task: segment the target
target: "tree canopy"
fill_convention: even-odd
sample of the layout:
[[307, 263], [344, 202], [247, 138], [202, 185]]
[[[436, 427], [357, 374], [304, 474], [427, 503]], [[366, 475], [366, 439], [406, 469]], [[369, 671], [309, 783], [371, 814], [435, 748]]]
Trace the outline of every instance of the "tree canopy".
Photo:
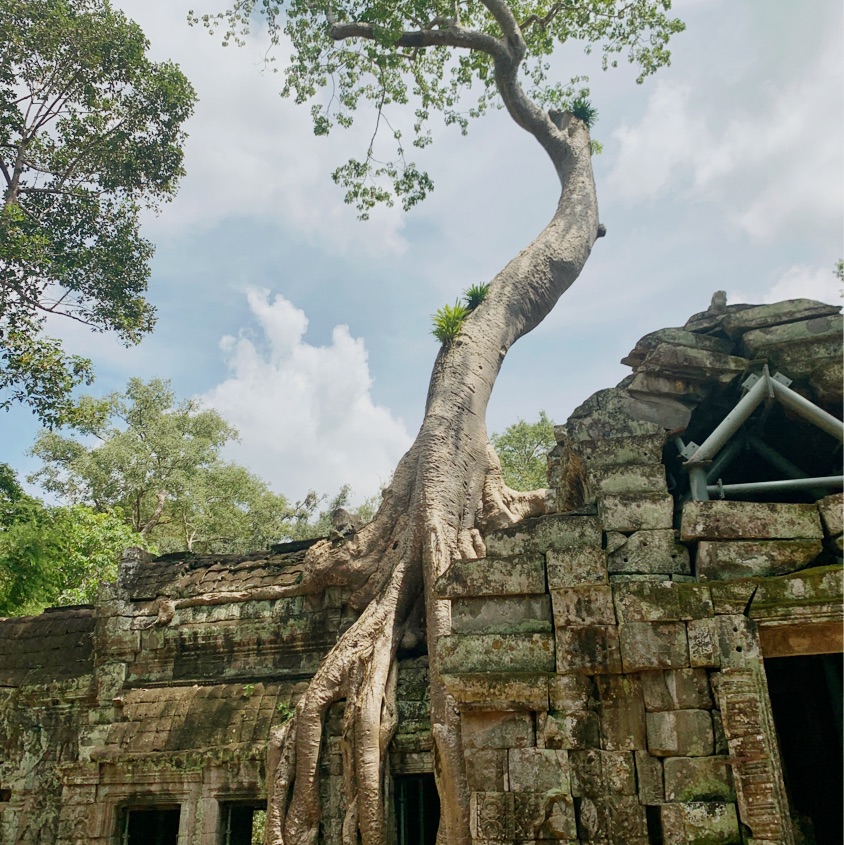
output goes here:
[[[392, 204], [397, 198], [406, 210], [424, 198], [434, 185], [430, 175], [408, 158], [411, 147], [422, 149], [432, 142], [431, 120], [439, 113], [445, 122], [467, 132], [471, 120], [504, 103], [513, 114], [512, 86], [501, 83], [513, 70], [533, 107], [566, 111], [589, 96], [586, 76], [574, 75], [565, 81], [552, 79], [549, 58], [563, 43], [576, 42], [589, 52], [598, 47], [604, 68], [617, 65], [620, 56], [638, 68], [638, 82], [670, 62], [668, 43], [671, 36], [685, 28], [681, 20], [670, 17], [671, 0], [483, 0], [385, 0], [240, 0], [222, 13], [190, 16], [213, 30], [222, 29], [224, 43], [242, 43], [259, 18], [263, 18], [274, 46], [288, 40], [293, 52], [284, 68], [282, 95], [310, 105], [315, 135], [326, 135], [335, 127], [351, 127], [366, 101], [374, 106], [374, 133], [364, 157], [351, 159], [333, 172], [333, 179], [346, 190], [346, 202], [355, 203], [363, 217], [378, 203]], [[413, 103], [413, 122], [407, 130], [389, 120], [390, 108]], [[527, 129], [536, 118], [525, 111], [515, 121]], [[377, 136], [383, 132], [391, 139], [390, 147], [377, 147]]]
[[239, 465], [223, 461], [219, 452], [237, 433], [216, 411], [201, 408], [193, 399], [178, 403], [168, 381], [131, 379], [125, 392], [113, 394], [101, 403], [90, 400], [82, 402], [88, 422], [80, 431], [85, 437], [72, 436], [55, 431], [42, 431], [31, 450], [44, 464], [30, 479], [69, 503], [88, 505], [100, 513], [119, 511], [133, 530], [160, 552], [184, 550], [206, 553], [256, 550], [286, 538], [294, 522], [294, 512], [283, 495], [273, 493], [265, 482]]
[[95, 331], [113, 331], [125, 344], [137, 343], [154, 325], [154, 310], [145, 298], [153, 246], [138, 233], [141, 208], [156, 207], [173, 196], [182, 167], [183, 123], [192, 113], [195, 95], [187, 79], [173, 62], [152, 62], [147, 56], [148, 43], [140, 28], [104, 0], [3, 0], [0, 29], [0, 172], [3, 200], [0, 210], [0, 409], [17, 402], [28, 404], [47, 426], [61, 422], [72, 411], [71, 389], [92, 377], [90, 361], [65, 353], [60, 342], [44, 335], [46, 317], [57, 314], [84, 323]]
[[493, 433], [490, 438], [492, 444], [499, 456], [503, 478], [506, 484], [516, 490], [526, 491], [547, 486], [547, 455], [555, 447], [554, 424], [542, 410], [536, 423], [528, 423], [521, 419], [507, 427], [501, 434]]

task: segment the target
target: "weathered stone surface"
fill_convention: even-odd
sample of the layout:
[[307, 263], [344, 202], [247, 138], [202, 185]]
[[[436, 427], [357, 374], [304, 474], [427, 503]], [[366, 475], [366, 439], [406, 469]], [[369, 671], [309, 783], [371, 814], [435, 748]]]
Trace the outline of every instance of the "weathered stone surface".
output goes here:
[[601, 764], [603, 784], [606, 794], [615, 795], [633, 795], [637, 794], [634, 752], [626, 751], [609, 751], [601, 750]]
[[639, 801], [644, 805], [661, 805], [665, 799], [663, 772], [663, 764], [661, 759], [654, 756], [645, 751], [635, 751], [636, 776], [638, 789]]
[[781, 371], [793, 379], [803, 379], [810, 378], [820, 368], [837, 364], [841, 359], [841, 340], [820, 340], [802, 345], [796, 344], [776, 349], [769, 349], [765, 353], [773, 369]]
[[[610, 573], [640, 573], [645, 574], [670, 573], [687, 574], [691, 573], [688, 550], [677, 542], [675, 532], [670, 529], [637, 531], [623, 541], [616, 540], [612, 550], [608, 549], [607, 566]], [[623, 538], [625, 535], [617, 534], [612, 536]]]
[[552, 619], [550, 597], [546, 595], [531, 595], [500, 598], [491, 597], [454, 600], [451, 606], [451, 624], [453, 633], [550, 633], [552, 626]]
[[655, 669], [678, 668], [689, 666], [688, 646], [685, 625], [681, 622], [629, 622], [619, 625], [619, 637], [622, 662], [625, 672], [637, 672]]
[[844, 652], [844, 629], [839, 613], [836, 614], [839, 618], [816, 621], [802, 621], [796, 625], [790, 620], [775, 622], [766, 622], [760, 626], [760, 644], [765, 658], [801, 656], [819, 654], [839, 653]]
[[684, 403], [699, 403], [709, 396], [712, 390], [712, 385], [703, 381], [680, 377], [676, 375], [639, 371], [633, 377], [628, 386], [628, 390], [632, 395], [643, 398], [653, 399], [657, 397], [676, 400], [681, 397]]
[[558, 750], [531, 748], [511, 749], [508, 754], [509, 789], [518, 792], [536, 792], [561, 791], [567, 793], [571, 792], [568, 757], [566, 750]]
[[819, 316], [804, 320], [751, 330], [743, 334], [742, 341], [743, 347], [750, 356], [758, 355], [772, 348], [778, 349], [796, 344], [804, 345], [820, 340], [836, 341], [840, 345], [842, 333], [842, 315]]
[[735, 805], [719, 803], [688, 803], [662, 805], [661, 812], [664, 845], [737, 845], [742, 842]]
[[600, 798], [581, 797], [575, 799], [575, 805], [579, 838], [580, 842], [594, 843], [594, 845], [608, 845], [608, 809], [605, 801]]
[[654, 494], [642, 494], [640, 495], [603, 495], [599, 497], [599, 512], [605, 531], [633, 532], [642, 530], [667, 529], [672, 527], [674, 502], [670, 495]]
[[646, 357], [640, 368], [642, 371], [664, 373], [674, 376], [717, 381], [723, 384], [727, 384], [744, 371], [749, 363], [747, 359], [712, 350], [691, 348], [663, 343], [654, 348]]
[[733, 338], [748, 332], [748, 331], [835, 315], [841, 311], [841, 307], [807, 299], [794, 299], [766, 305], [754, 306], [740, 310], [729, 310], [720, 320], [721, 325]]
[[711, 708], [713, 704], [706, 671], [699, 668], [686, 668], [657, 672], [642, 673], [641, 679], [646, 709], [650, 711], [661, 711], [675, 709], [698, 709]]
[[709, 618], [698, 620], [691, 620], [686, 623], [687, 631], [690, 663], [691, 667], [716, 668], [720, 666], [720, 651], [718, 645], [717, 632], [714, 619]]
[[602, 749], [609, 751], [630, 751], [646, 748], [646, 743], [643, 694], [640, 681], [637, 676], [623, 675], [607, 675], [595, 679], [599, 702], [598, 710], [600, 719]]
[[822, 522], [826, 532], [829, 536], [834, 537], [844, 532], [844, 493], [838, 493], [825, 497], [816, 503], [820, 513]]
[[651, 754], [662, 757], [681, 756], [695, 757], [712, 755], [714, 748], [714, 738], [711, 715], [707, 710], [678, 710], [680, 711], [648, 712], [646, 716], [648, 750]]
[[504, 749], [472, 749], [465, 754], [467, 780], [470, 791], [491, 792], [502, 792], [506, 789], [507, 777], [508, 751]]
[[629, 436], [614, 436], [593, 440], [580, 440], [577, 444], [577, 449], [587, 466], [591, 470], [602, 467], [625, 465], [659, 465], [662, 461], [662, 455], [665, 442], [665, 433], [660, 433]]
[[581, 625], [573, 625], [556, 630], [557, 671], [562, 674], [577, 673], [593, 675], [597, 674], [618, 673], [622, 671], [622, 665], [617, 626]]
[[549, 713], [545, 725], [545, 739], [546, 747], [557, 749], [574, 749], [595, 748], [600, 745], [600, 727], [597, 712], [585, 710], [577, 711], [572, 710], [567, 712]]
[[715, 801], [734, 802], [736, 797], [733, 785], [730, 765], [728, 757], [670, 757], [665, 759], [664, 772], [665, 800], [670, 801], [692, 802], [696, 801], [705, 802]]
[[702, 584], [692, 583], [681, 583], [665, 580], [659, 581], [632, 581], [624, 583], [614, 583], [612, 587], [617, 616], [620, 622], [651, 621], [669, 621], [707, 617], [713, 615], [713, 606], [708, 587]]
[[602, 759], [600, 750], [596, 749], [570, 750], [569, 757], [572, 795], [576, 797], [598, 797], [604, 795], [604, 785], [601, 765]]
[[570, 625], [616, 625], [616, 619], [613, 601], [613, 588], [608, 585], [589, 585], [552, 591], [554, 623], [557, 628], [564, 628]]
[[485, 537], [488, 557], [513, 557], [519, 555], [545, 554], [549, 550], [560, 550], [592, 545], [601, 548], [601, 524], [592, 516], [551, 515], [537, 518], [524, 520], [517, 525], [500, 531], [492, 532]]
[[439, 639], [440, 669], [445, 674], [484, 672], [554, 672], [554, 636], [547, 634], [455, 634]]
[[586, 710], [594, 700], [595, 692], [592, 680], [586, 676], [575, 674], [568, 675], [555, 675], [551, 677], [549, 684], [550, 701], [552, 710], [568, 712], [579, 710]]
[[663, 434], [664, 429], [673, 427], [663, 425], [659, 412], [643, 403], [638, 403], [618, 389], [606, 389], [593, 394], [573, 412], [566, 425], [566, 433], [576, 441]]
[[645, 809], [634, 796], [618, 795], [607, 795], [606, 800], [608, 812], [608, 829], [610, 842], [614, 845], [648, 845]]
[[703, 350], [725, 354], [730, 352], [733, 344], [723, 339], [694, 333], [678, 328], [665, 328], [648, 334], [639, 340], [634, 348], [621, 362], [635, 369], [642, 363], [650, 352], [659, 346], [665, 344], [672, 346]]
[[665, 467], [660, 463], [647, 465], [626, 465], [589, 468], [588, 473], [594, 487], [599, 494], [608, 495], [652, 493], [667, 494], [665, 475]]
[[444, 685], [457, 702], [467, 707], [475, 706], [479, 709], [503, 711], [510, 710], [526, 710], [539, 711], [546, 710], [550, 704], [548, 691], [549, 675], [540, 673], [521, 674], [509, 672], [503, 673], [483, 672], [479, 673], [446, 674], [442, 676]]
[[591, 584], [607, 584], [606, 553], [598, 546], [585, 546], [560, 551], [550, 550], [547, 554], [547, 572], [548, 586], [550, 590]]
[[470, 831], [474, 840], [512, 840], [514, 833], [514, 794], [509, 792], [472, 792], [470, 799]]
[[465, 749], [479, 750], [533, 747], [536, 740], [533, 714], [529, 713], [516, 712], [469, 711], [462, 714], [462, 740]]
[[790, 539], [823, 539], [823, 534], [817, 509], [814, 505], [802, 504], [764, 503], [713, 500], [704, 502], [692, 501], [686, 503], [683, 509], [681, 528], [681, 537], [684, 541], [697, 540], [757, 540]]
[[781, 575], [801, 569], [809, 564], [822, 550], [821, 540], [776, 540], [738, 541], [699, 541], [696, 558], [696, 573], [701, 580], [717, 580]]
[[844, 390], [844, 365], [840, 359], [833, 361], [824, 361], [812, 371], [809, 381], [810, 386], [814, 392], [814, 401], [819, 404], [829, 409], [834, 410], [841, 407]]
[[544, 560], [540, 553], [501, 560], [487, 558], [476, 560], [455, 560], [435, 584], [435, 591], [438, 596], [443, 598], [526, 595], [545, 594], [545, 581]]
[[514, 794], [514, 836], [519, 842], [530, 843], [547, 840], [562, 841], [569, 841], [577, 839], [574, 806], [572, 797], [558, 793], [545, 794], [520, 792]]

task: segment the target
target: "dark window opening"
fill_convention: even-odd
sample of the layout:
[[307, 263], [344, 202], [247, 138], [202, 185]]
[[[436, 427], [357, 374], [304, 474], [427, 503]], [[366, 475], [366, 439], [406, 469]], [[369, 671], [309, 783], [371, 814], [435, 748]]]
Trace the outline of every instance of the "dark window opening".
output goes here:
[[397, 845], [435, 845], [440, 816], [440, 803], [433, 774], [420, 774], [394, 777], [394, 806], [397, 830]]
[[221, 841], [222, 845], [263, 845], [264, 837], [266, 816], [265, 803], [261, 802], [236, 802], [221, 805], [222, 834]]
[[0, 787], [0, 803], [7, 803], [11, 801], [11, 789], [5, 788]]
[[842, 795], [844, 789], [842, 741], [842, 654], [823, 654], [819, 655], [766, 659], [765, 665], [774, 719], [777, 731], [785, 779], [795, 825], [807, 845], [840, 845], [844, 838]]
[[179, 805], [128, 808], [123, 811], [121, 830], [121, 845], [178, 845], [180, 810]]

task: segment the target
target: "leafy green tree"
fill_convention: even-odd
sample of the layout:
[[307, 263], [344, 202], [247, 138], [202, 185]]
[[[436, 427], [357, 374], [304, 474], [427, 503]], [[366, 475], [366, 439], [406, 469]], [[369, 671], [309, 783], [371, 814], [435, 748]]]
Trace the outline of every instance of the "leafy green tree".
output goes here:
[[[439, 646], [450, 632], [449, 618], [432, 587], [454, 559], [485, 555], [483, 534], [544, 511], [544, 491], [518, 492], [505, 484], [485, 426], [486, 408], [499, 370], [511, 345], [536, 328], [579, 275], [597, 239], [606, 233], [599, 220], [589, 124], [596, 116], [583, 80], [576, 76], [561, 85], [551, 78], [550, 56], [564, 43], [601, 51], [608, 67], [622, 56], [638, 68], [640, 81], [669, 62], [668, 40], [684, 26], [671, 16], [669, 0], [229, 0], [227, 12], [202, 19], [211, 27], [223, 26], [226, 39], [241, 39], [261, 17], [276, 43], [285, 38], [284, 94], [310, 106], [317, 135], [352, 124], [361, 106], [371, 104], [376, 132], [363, 155], [339, 167], [333, 175], [364, 218], [376, 203], [398, 201], [407, 209], [424, 198], [434, 182], [410, 157], [411, 145], [421, 149], [431, 142], [430, 118], [437, 113], [463, 130], [489, 107], [499, 105], [538, 143], [560, 183], [560, 199], [547, 227], [490, 281], [483, 301], [461, 319], [451, 317], [432, 371], [422, 425], [415, 441], [399, 463], [373, 521], [345, 543], [316, 543], [308, 551], [302, 579], [287, 592], [301, 594], [343, 585], [360, 615], [327, 655], [282, 732], [267, 823], [267, 843], [314, 843], [319, 835], [321, 726], [333, 701], [345, 700], [344, 735], [348, 736], [344, 836], [363, 845], [387, 843], [384, 776], [386, 748], [395, 725], [395, 667], [400, 643], [427, 639], [434, 763], [441, 803], [438, 845], [469, 845], [470, 799], [463, 755], [459, 709], [443, 681]], [[415, 120], [405, 136], [389, 111], [412, 101]], [[513, 211], [503, 195], [483, 213], [504, 215]], [[501, 168], [521, 169], [522, 161], [496, 163]]]
[[100, 402], [88, 399], [80, 403], [80, 414], [88, 422], [79, 426], [81, 437], [43, 430], [30, 451], [42, 460], [42, 467], [29, 478], [69, 503], [86, 504], [101, 513], [121, 512], [130, 528], [161, 552], [183, 550], [205, 553], [248, 551], [285, 539], [293, 522], [293, 512], [284, 496], [271, 492], [266, 483], [240, 466], [222, 461], [219, 450], [237, 433], [216, 411], [200, 408], [193, 399], [178, 403], [168, 381], [131, 379], [124, 393], [115, 393]]
[[509, 426], [501, 434], [493, 433], [490, 439], [500, 459], [502, 472], [505, 483], [515, 490], [526, 491], [546, 487], [547, 473], [547, 454], [555, 447], [554, 424], [542, 410], [536, 423], [528, 423], [521, 419]]
[[115, 580], [120, 555], [129, 545], [144, 545], [117, 512], [98, 513], [86, 506], [50, 507], [22, 490], [12, 470], [6, 464], [0, 464], [0, 615], [35, 613], [50, 605], [84, 603], [94, 600], [100, 582]]
[[90, 361], [65, 354], [60, 342], [42, 334], [47, 315], [60, 315], [82, 322], [96, 331], [114, 331], [125, 344], [137, 343], [154, 325], [154, 310], [145, 299], [152, 245], [139, 235], [139, 214], [143, 206], [154, 208], [173, 196], [182, 169], [183, 124], [193, 110], [195, 92], [174, 63], [150, 61], [146, 54], [148, 43], [139, 27], [104, 0], [3, 0], [0, 17], [0, 177], [3, 190], [0, 211], [0, 409], [17, 402], [28, 404], [46, 425], [55, 425], [72, 413], [71, 390], [82, 382], [91, 383]]

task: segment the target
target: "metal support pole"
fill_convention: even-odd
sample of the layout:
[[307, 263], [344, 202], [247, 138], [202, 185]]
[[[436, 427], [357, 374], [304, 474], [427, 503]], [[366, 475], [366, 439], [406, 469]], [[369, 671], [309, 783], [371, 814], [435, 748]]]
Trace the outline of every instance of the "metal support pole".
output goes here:
[[844, 423], [820, 408], [790, 388], [774, 380], [771, 380], [775, 396], [782, 404], [840, 441], [844, 441]]
[[791, 479], [772, 481], [742, 483], [725, 485], [717, 484], [707, 486], [708, 493], [722, 497], [728, 494], [741, 494], [763, 492], [773, 492], [787, 490], [803, 490], [817, 488], [841, 488], [844, 484], [844, 476], [828, 476], [813, 478]]
[[686, 465], [691, 473], [692, 465], [711, 460], [716, 455], [729, 439], [745, 422], [768, 395], [768, 378], [762, 377], [757, 380], [747, 393], [709, 436], [689, 460]]
[[706, 467], [699, 464], [692, 465], [688, 464], [686, 466], [689, 476], [692, 499], [696, 501], [705, 501], [709, 500], [709, 489], [707, 485], [707, 480]]
[[745, 447], [745, 438], [742, 433], [728, 443], [719, 454], [706, 473], [707, 481], [710, 483], [720, 477], [724, 469], [726, 469]]

